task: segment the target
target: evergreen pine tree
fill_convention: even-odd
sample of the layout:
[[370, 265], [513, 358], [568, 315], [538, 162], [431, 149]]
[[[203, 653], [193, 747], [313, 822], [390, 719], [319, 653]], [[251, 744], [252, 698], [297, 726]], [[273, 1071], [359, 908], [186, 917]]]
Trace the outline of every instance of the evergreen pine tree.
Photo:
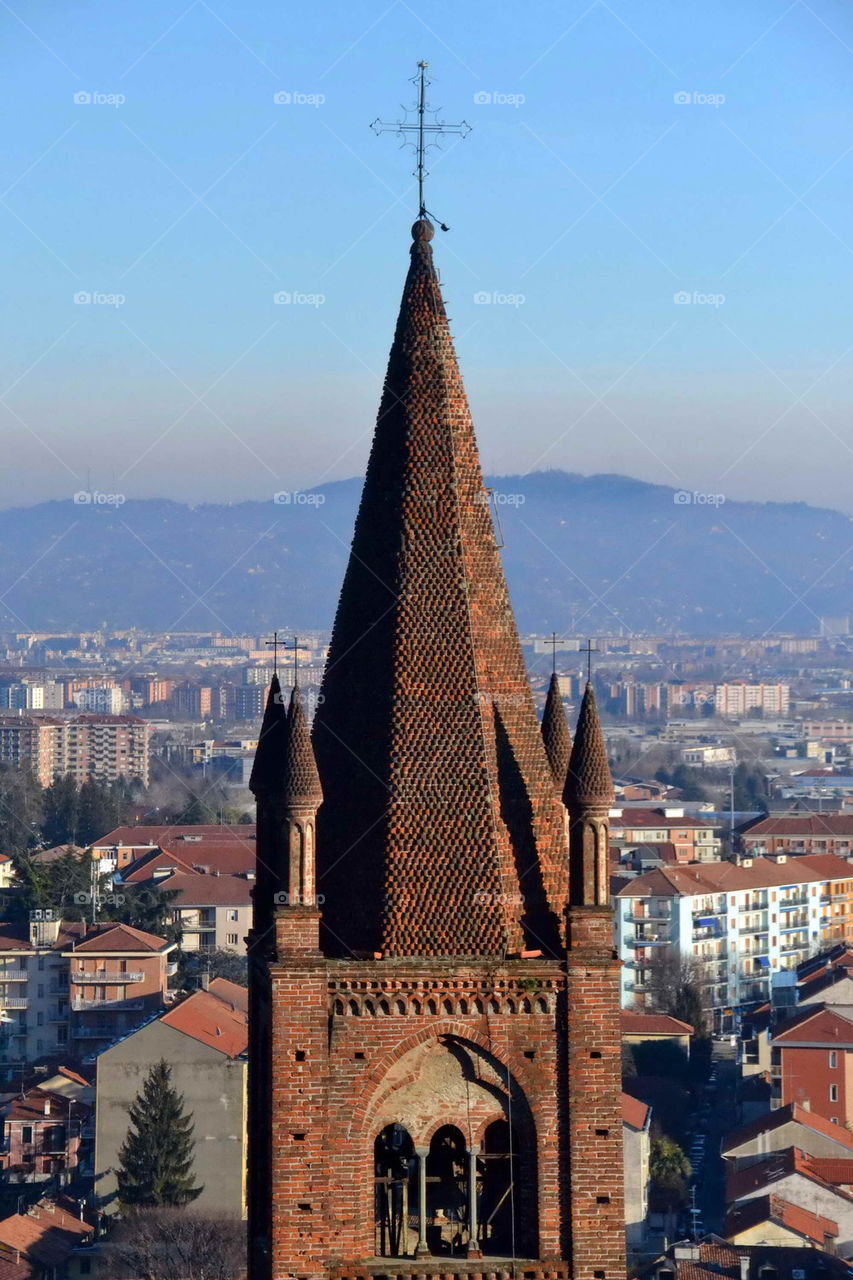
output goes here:
[[129, 1111], [131, 1126], [119, 1152], [120, 1165], [117, 1174], [120, 1201], [124, 1206], [141, 1207], [183, 1206], [195, 1200], [204, 1188], [195, 1186], [192, 1169], [194, 1145], [192, 1116], [184, 1113], [184, 1099], [171, 1084], [171, 1068], [164, 1059], [151, 1069]]

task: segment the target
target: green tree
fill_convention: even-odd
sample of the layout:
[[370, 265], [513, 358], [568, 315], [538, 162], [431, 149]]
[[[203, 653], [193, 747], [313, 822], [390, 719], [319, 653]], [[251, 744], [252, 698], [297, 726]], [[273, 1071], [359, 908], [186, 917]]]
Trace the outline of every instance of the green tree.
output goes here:
[[131, 1126], [119, 1152], [119, 1167], [117, 1171], [119, 1198], [123, 1206], [140, 1208], [179, 1207], [194, 1201], [204, 1188], [195, 1186], [193, 1171], [194, 1144], [192, 1116], [185, 1113], [184, 1100], [171, 1083], [171, 1068], [164, 1059], [151, 1069], [129, 1111]]
[[14, 859], [38, 847], [43, 813], [43, 788], [29, 769], [0, 763], [0, 849]]
[[244, 987], [248, 985], [248, 958], [230, 949], [220, 949], [203, 952], [181, 952], [178, 958], [177, 987], [186, 990], [196, 990], [201, 984], [201, 973], [207, 973], [211, 979], [220, 977]]
[[44, 793], [44, 819], [41, 836], [49, 848], [69, 842], [76, 843], [79, 824], [79, 790], [73, 774], [61, 777], [57, 777]]
[[662, 1136], [653, 1139], [651, 1144], [649, 1169], [654, 1201], [658, 1209], [675, 1210], [686, 1202], [688, 1184], [692, 1171], [691, 1163], [682, 1148], [670, 1137]]

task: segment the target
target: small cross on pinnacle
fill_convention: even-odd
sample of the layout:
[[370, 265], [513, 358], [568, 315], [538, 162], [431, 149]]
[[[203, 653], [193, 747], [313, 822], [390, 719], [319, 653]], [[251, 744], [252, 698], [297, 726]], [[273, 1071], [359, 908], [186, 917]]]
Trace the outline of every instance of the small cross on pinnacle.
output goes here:
[[[427, 141], [425, 136], [455, 135], [465, 137], [472, 130], [466, 120], [456, 123], [449, 123], [438, 119], [438, 109], [433, 109], [426, 100], [426, 89], [430, 82], [426, 74], [428, 62], [420, 61], [413, 81], [418, 91], [417, 104], [411, 108], [403, 108], [407, 118], [410, 112], [417, 112], [417, 118], [413, 121], [406, 119], [395, 122], [385, 122], [378, 118], [370, 126], [377, 135], [391, 131], [402, 137], [404, 146], [409, 142], [408, 134], [417, 134], [416, 141], [412, 142], [416, 153], [416, 165], [413, 172], [418, 181], [419, 219], [429, 216], [424, 199], [424, 182], [428, 172], [425, 165], [425, 153], [429, 147], [438, 145], [438, 141]], [[449, 230], [445, 223], [439, 223], [442, 230]], [[428, 122], [424, 116], [434, 116], [433, 122]]]
[[595, 647], [592, 640], [588, 640], [587, 645], [579, 648], [578, 652], [587, 654], [587, 683], [591, 682], [591, 670], [592, 654], [600, 651]]
[[278, 641], [279, 634], [277, 630], [274, 630], [272, 640], [265, 640], [265, 645], [273, 649], [273, 673], [277, 675], [277, 655], [279, 640]]
[[556, 652], [558, 643], [563, 643], [563, 639], [558, 637], [556, 632], [552, 632], [548, 642], [551, 646], [552, 650], [552, 673], [556, 675]]

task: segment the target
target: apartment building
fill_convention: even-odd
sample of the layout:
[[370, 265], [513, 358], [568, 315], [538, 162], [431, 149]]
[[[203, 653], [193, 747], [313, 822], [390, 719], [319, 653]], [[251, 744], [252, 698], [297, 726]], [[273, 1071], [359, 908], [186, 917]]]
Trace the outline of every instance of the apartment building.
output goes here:
[[48, 716], [0, 716], [0, 762], [31, 769], [42, 785], [48, 786], [56, 776], [71, 774], [81, 784], [92, 776], [108, 782], [121, 777], [140, 778], [146, 786], [149, 780], [150, 725], [135, 716], [83, 713], [68, 719]]
[[736, 1008], [769, 998], [771, 975], [783, 969], [794, 969], [810, 955], [829, 946], [853, 925], [853, 865], [832, 854], [815, 854], [792, 859], [762, 859], [657, 868], [625, 883], [615, 896], [617, 946], [622, 962], [622, 1006], [643, 1005], [652, 967], [661, 952], [671, 948], [702, 963], [708, 1007], [712, 1008], [717, 1031], [732, 1029]]
[[[771, 1107], [780, 1108], [793, 1104], [806, 1108], [833, 1124], [853, 1128], [853, 1022], [834, 1008], [807, 1009], [797, 1017], [785, 1021], [774, 1030], [771, 1041]], [[853, 1171], [853, 1158], [849, 1165]]]
[[751, 684], [743, 682], [733, 682], [716, 685], [714, 691], [714, 702], [716, 713], [722, 717], [737, 718], [749, 715], [750, 711], [757, 710], [768, 716], [787, 715], [790, 704], [790, 686], [783, 683], [769, 683]]
[[673, 807], [646, 809], [625, 807], [611, 809], [610, 824], [610, 844], [620, 850], [628, 850], [633, 846], [655, 845], [663, 850], [662, 859], [667, 862], [688, 863], [719, 860], [722, 849], [721, 842], [712, 824], [707, 819], [688, 817], [683, 808]]
[[65, 1053], [78, 1058], [91, 1054], [162, 1007], [172, 966], [169, 957], [177, 945], [125, 925], [89, 925], [79, 921], [64, 921], [48, 910], [35, 912], [28, 925], [0, 924], [0, 1079], [20, 1081], [20, 1065]]
[[828, 853], [846, 857], [853, 851], [853, 813], [829, 813], [812, 812], [801, 814], [788, 814], [766, 817], [755, 822], [741, 835], [741, 847], [748, 856], [759, 856], [783, 854], [796, 855], [806, 853]]
[[123, 923], [91, 927], [84, 937], [61, 954], [68, 964], [68, 1003], [71, 1039], [79, 1056], [90, 1057], [118, 1037], [125, 1035], [164, 1006], [172, 963], [169, 958], [178, 945]]
[[184, 952], [223, 949], [246, 954], [245, 940], [251, 925], [252, 890], [255, 876], [253, 872], [251, 878], [241, 875], [198, 874], [194, 875], [176, 874], [158, 881], [159, 888], [176, 895], [172, 904], [173, 920], [181, 935], [181, 947]]

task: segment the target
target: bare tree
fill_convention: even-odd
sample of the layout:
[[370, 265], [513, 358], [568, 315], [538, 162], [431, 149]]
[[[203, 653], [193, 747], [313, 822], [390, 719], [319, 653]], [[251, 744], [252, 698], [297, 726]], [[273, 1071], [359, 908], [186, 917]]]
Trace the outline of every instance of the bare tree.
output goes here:
[[708, 1036], [707, 1009], [705, 990], [706, 975], [701, 961], [694, 956], [683, 954], [671, 946], [657, 951], [649, 968], [648, 993], [649, 1003], [655, 1010], [668, 1014], [692, 1025], [696, 1036], [702, 1038]]
[[113, 1263], [112, 1275], [118, 1280], [243, 1280], [246, 1262], [246, 1223], [235, 1217], [221, 1216], [213, 1219], [182, 1208], [136, 1210], [120, 1221], [103, 1250]]

